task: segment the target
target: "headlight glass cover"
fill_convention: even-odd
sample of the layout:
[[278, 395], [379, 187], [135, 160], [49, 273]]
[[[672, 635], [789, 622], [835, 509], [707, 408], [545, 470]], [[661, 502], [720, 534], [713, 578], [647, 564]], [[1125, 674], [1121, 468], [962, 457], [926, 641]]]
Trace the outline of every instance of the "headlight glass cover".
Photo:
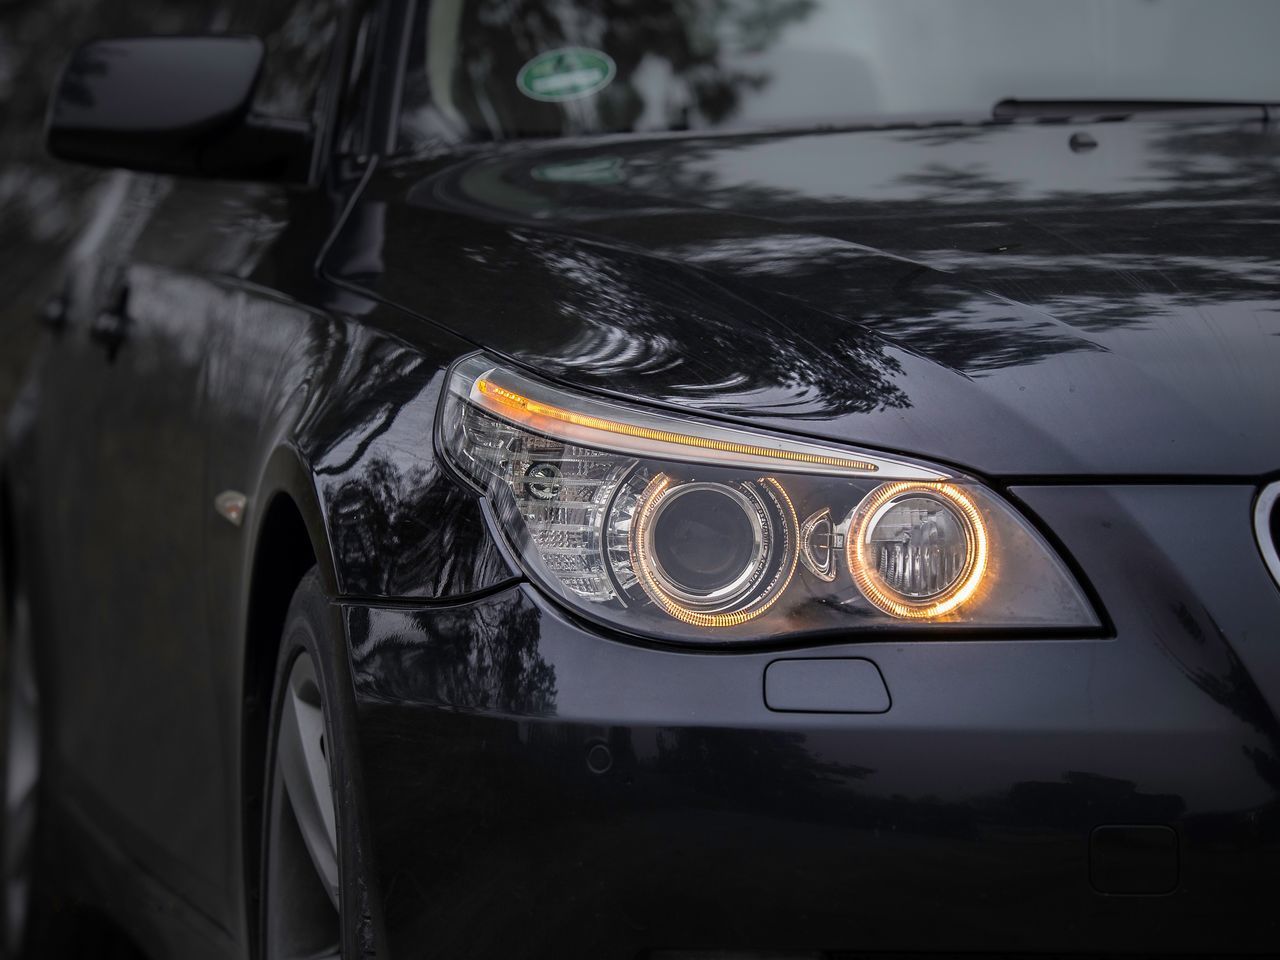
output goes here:
[[1077, 582], [1042, 537], [1000, 497], [973, 479], [919, 461], [799, 440], [663, 413], [562, 389], [476, 354], [457, 363], [449, 375], [439, 426], [439, 445], [450, 462], [488, 499], [498, 527], [530, 578], [573, 610], [622, 631], [654, 639], [705, 644], [762, 641], [798, 634], [875, 633], [908, 630], [940, 635], [965, 627], [1004, 630], [1091, 629], [1100, 624]]

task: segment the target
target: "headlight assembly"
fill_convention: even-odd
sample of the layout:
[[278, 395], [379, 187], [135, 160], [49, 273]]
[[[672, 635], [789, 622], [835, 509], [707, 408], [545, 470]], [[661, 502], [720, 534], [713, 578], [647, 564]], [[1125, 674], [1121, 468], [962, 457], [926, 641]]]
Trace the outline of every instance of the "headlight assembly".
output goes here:
[[1000, 629], [1095, 628], [1099, 622], [1076, 582], [1042, 537], [999, 497], [972, 479], [921, 462], [796, 440], [660, 413], [563, 390], [477, 355], [458, 363], [450, 374], [440, 425], [440, 446], [450, 461], [489, 499], [498, 525], [531, 579], [575, 610], [623, 631], [657, 639], [703, 643], [756, 641], [800, 633], [871, 633], [907, 629], [943, 634], [958, 627]]

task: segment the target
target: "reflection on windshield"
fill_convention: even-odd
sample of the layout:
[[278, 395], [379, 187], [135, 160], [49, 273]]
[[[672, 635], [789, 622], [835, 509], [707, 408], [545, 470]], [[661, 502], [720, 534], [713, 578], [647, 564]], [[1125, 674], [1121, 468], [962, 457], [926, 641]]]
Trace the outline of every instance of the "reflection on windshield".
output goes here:
[[1280, 29], [1280, 4], [1268, 0], [1014, 0], [646, 0], [435, 0], [417, 17], [401, 129], [409, 142], [761, 126], [817, 126], [885, 114], [989, 114], [994, 104], [1005, 97], [1097, 99], [1280, 100], [1280, 70], [1269, 46]]

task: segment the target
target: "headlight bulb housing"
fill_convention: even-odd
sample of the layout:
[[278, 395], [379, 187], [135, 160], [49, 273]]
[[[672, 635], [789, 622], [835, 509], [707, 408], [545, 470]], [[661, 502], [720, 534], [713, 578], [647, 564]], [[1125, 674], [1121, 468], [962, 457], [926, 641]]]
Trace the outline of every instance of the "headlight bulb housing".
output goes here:
[[806, 441], [667, 413], [565, 390], [477, 353], [455, 365], [448, 378], [436, 439], [444, 459], [490, 503], [495, 533], [507, 541], [530, 579], [558, 602], [615, 630], [649, 639], [696, 644], [768, 643], [798, 635], [876, 636], [890, 631], [940, 637], [961, 628], [1001, 631], [1097, 629], [1099, 621], [1073, 576], [1041, 536], [1004, 500], [973, 479], [921, 461]]

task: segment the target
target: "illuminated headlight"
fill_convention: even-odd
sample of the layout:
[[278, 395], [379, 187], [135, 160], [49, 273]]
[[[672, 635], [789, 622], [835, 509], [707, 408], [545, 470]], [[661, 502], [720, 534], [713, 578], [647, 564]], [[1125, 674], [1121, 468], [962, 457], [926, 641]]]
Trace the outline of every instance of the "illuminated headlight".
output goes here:
[[490, 502], [495, 523], [532, 580], [567, 606], [617, 629], [656, 639], [708, 643], [756, 641], [787, 635], [912, 629], [943, 633], [956, 628], [1022, 629], [1094, 629], [1099, 621], [1074, 579], [1041, 536], [1002, 499], [972, 479], [917, 461], [802, 441], [663, 413], [566, 391], [477, 355], [458, 363], [449, 377], [438, 437], [445, 456]]
[[988, 541], [986, 522], [972, 499], [961, 488], [949, 483], [884, 483], [863, 500], [856, 511], [848, 544], [848, 565], [854, 580], [867, 600], [886, 613], [905, 619], [936, 619], [966, 603], [981, 588], [987, 571]]
[[731, 627], [761, 615], [780, 598], [797, 570], [797, 519], [783, 486], [773, 478], [732, 483], [676, 479], [663, 472], [646, 480], [641, 472], [642, 490], [631, 484], [621, 509], [631, 516], [628, 566], [649, 598], [675, 619], [700, 627]]

